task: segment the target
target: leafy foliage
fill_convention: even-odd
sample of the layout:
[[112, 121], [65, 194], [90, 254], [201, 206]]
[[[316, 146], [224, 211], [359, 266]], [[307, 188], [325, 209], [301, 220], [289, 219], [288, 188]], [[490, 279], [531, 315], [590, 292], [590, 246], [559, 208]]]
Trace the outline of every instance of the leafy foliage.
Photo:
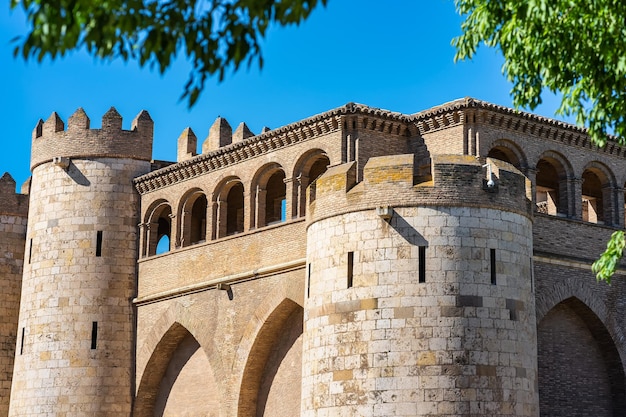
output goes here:
[[626, 241], [623, 231], [615, 231], [607, 244], [607, 248], [600, 258], [593, 263], [592, 270], [596, 275], [597, 281], [605, 281], [610, 284], [611, 282], [611, 278], [617, 266], [623, 255], [624, 248], [626, 247]]
[[562, 93], [562, 101], [557, 113], [563, 115], [575, 115], [578, 124], [588, 126], [589, 135], [595, 144], [602, 146], [606, 143], [607, 133], [613, 131], [622, 145], [626, 144], [626, 9], [626, 3], [619, 0], [501, 0], [496, 1], [474, 0], [455, 0], [457, 11], [466, 17], [462, 25], [463, 34], [452, 41], [457, 50], [456, 59], [461, 60], [473, 57], [481, 43], [491, 47], [499, 48], [505, 59], [503, 70], [509, 80], [513, 83], [512, 94], [514, 105], [534, 109], [541, 101], [541, 94], [544, 89]]
[[[471, 59], [481, 44], [500, 49], [505, 59], [503, 71], [513, 86], [511, 93], [514, 105], [534, 109], [541, 101], [541, 95], [544, 90], [562, 94], [562, 100], [557, 113], [566, 116], [575, 115], [578, 125], [587, 126], [590, 138], [597, 146], [605, 146], [608, 132], [613, 132], [622, 146], [626, 144], [626, 2], [618, 0], [455, 0], [457, 11], [465, 17], [462, 27], [463, 33], [451, 42], [457, 49], [455, 60]], [[609, 283], [622, 256], [626, 241], [622, 231], [613, 234], [607, 245], [607, 249], [591, 268], [598, 279]]]
[[73, 0], [11, 0], [11, 8], [22, 7], [26, 13], [30, 28], [29, 33], [14, 40], [17, 44], [13, 53], [27, 59], [43, 60], [47, 56], [54, 59], [76, 49], [85, 48], [91, 56], [106, 59], [120, 58], [126, 61], [136, 59], [141, 66], [155, 67], [162, 73], [167, 70], [178, 53], [183, 53], [193, 65], [181, 99], [187, 99], [190, 107], [196, 102], [208, 76], [216, 75], [222, 80], [227, 70], [237, 71], [245, 61], [249, 66], [256, 60], [261, 68], [263, 64], [260, 43], [271, 24], [281, 25], [298, 24], [308, 17], [314, 8], [320, 3], [325, 5], [327, 0]]

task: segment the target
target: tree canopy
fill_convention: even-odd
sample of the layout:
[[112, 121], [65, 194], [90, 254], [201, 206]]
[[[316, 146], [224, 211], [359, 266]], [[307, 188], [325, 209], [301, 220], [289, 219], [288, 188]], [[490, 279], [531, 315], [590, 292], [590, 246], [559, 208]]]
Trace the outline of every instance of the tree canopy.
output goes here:
[[168, 69], [177, 53], [183, 54], [191, 64], [192, 68], [182, 96], [191, 107], [198, 98], [208, 77], [216, 74], [221, 81], [228, 70], [237, 71], [242, 63], [263, 65], [260, 43], [271, 24], [281, 25], [298, 24], [308, 17], [313, 9], [320, 4], [326, 4], [326, 0], [109, 0], [105, 1], [81, 0], [11, 0], [11, 8], [20, 7], [25, 11], [29, 25], [29, 32], [23, 37], [17, 38], [14, 54], [40, 61], [48, 56], [54, 59], [74, 50], [85, 48], [90, 55], [104, 59], [137, 60], [141, 66], [148, 65], [156, 68], [162, 73]]
[[496, 1], [474, 0], [456, 0], [457, 11], [464, 16], [461, 35], [453, 40], [457, 60], [472, 59], [480, 44], [498, 48], [506, 59], [502, 70], [513, 85], [511, 92], [514, 105], [534, 109], [541, 101], [541, 96], [544, 90], [562, 94], [561, 104], [557, 112], [562, 115], [575, 115], [578, 125], [587, 126], [590, 137], [597, 145], [602, 146], [606, 143], [608, 133], [613, 131], [621, 145], [626, 144], [626, 9], [626, 3], [616, 0], [504, 0]]
[[[457, 11], [464, 16], [461, 35], [452, 41], [457, 50], [455, 60], [472, 59], [481, 44], [499, 49], [504, 57], [503, 72], [513, 85], [511, 93], [515, 106], [533, 109], [541, 102], [541, 95], [546, 90], [563, 95], [557, 114], [574, 115], [578, 125], [587, 126], [590, 138], [597, 146], [605, 146], [609, 132], [616, 134], [612, 139], [626, 146], [626, 3], [619, 0], [501, 0], [497, 1], [475, 0], [455, 0]], [[622, 256], [626, 243], [623, 231], [617, 231], [610, 238], [606, 250], [591, 267], [598, 280], [610, 281]]]

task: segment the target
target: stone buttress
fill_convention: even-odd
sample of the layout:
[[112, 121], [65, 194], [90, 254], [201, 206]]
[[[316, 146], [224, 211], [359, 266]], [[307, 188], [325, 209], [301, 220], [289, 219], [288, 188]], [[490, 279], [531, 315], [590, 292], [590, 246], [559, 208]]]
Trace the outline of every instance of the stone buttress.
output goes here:
[[417, 177], [413, 154], [371, 158], [364, 168], [363, 181], [357, 183], [354, 162], [331, 167], [309, 191], [307, 266], [303, 344], [302, 417], [341, 416], [495, 416], [538, 417], [536, 325], [531, 267], [532, 231], [528, 180], [511, 165], [497, 160], [462, 156], [434, 155], [432, 159], [430, 179]]
[[40, 121], [33, 132], [31, 165], [32, 177], [26, 246], [16, 352], [9, 416], [129, 416], [131, 408], [134, 330], [134, 321], [131, 301], [135, 293], [139, 199], [132, 184], [132, 179], [150, 171], [153, 123], [147, 112], [141, 112], [133, 122], [131, 130], [122, 130], [122, 117], [112, 108], [103, 116], [101, 129], [90, 129], [88, 116], [80, 109], [69, 118], [67, 129], [55, 112], [45, 123]]

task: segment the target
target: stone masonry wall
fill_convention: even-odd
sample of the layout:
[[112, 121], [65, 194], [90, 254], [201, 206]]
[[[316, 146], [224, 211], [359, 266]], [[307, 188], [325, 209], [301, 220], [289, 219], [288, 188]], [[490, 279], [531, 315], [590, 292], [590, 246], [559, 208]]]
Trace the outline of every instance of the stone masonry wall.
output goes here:
[[[365, 167], [363, 183], [350, 186], [352, 166], [331, 168], [318, 182], [316, 199], [310, 211], [307, 241], [308, 294], [305, 298], [305, 322], [303, 342], [303, 383], [302, 416], [351, 415], [371, 416], [462, 415], [537, 416], [535, 321], [531, 276], [532, 230], [528, 211], [515, 212], [512, 203], [517, 199], [517, 207], [526, 210], [523, 176], [502, 167], [497, 174], [500, 188], [494, 194], [483, 188], [483, 175], [476, 160], [438, 156], [433, 159], [433, 184], [412, 186], [414, 168], [411, 157], [400, 155], [371, 159]], [[377, 213], [387, 202], [392, 212], [391, 220], [385, 221]], [[465, 194], [456, 199], [445, 193], [451, 188], [462, 189]], [[499, 205], [512, 205], [509, 210], [493, 209]]]
[[17, 336], [17, 329], [22, 273], [24, 258], [28, 203], [28, 195], [15, 194], [16, 183], [6, 172], [0, 179], [0, 286], [3, 290], [0, 299], [0, 417], [6, 417], [8, 413], [12, 374]]
[[11, 397], [10, 415], [15, 416], [129, 416], [131, 403], [134, 325], [131, 300], [135, 293], [139, 199], [132, 185], [132, 179], [148, 171], [150, 165], [148, 161], [104, 159], [72, 159], [67, 171], [52, 163], [38, 165], [33, 172], [27, 239], [28, 245], [32, 245], [32, 255], [25, 265], [20, 309], [19, 328], [25, 337], [18, 344]]

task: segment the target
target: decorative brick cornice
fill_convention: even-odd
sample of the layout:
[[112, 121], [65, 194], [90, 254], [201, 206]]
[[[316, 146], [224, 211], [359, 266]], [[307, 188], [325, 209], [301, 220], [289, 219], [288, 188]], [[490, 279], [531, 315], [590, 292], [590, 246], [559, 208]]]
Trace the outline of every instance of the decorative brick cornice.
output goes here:
[[299, 143], [324, 134], [341, 130], [363, 129], [403, 136], [421, 135], [463, 124], [485, 124], [574, 146], [582, 147], [617, 156], [626, 157], [626, 148], [619, 145], [616, 137], [611, 136], [605, 148], [601, 149], [591, 143], [586, 129], [564, 122], [467, 97], [453, 101], [410, 115], [367, 106], [362, 104], [352, 103], [270, 131], [251, 137], [216, 150], [166, 167], [137, 178], [134, 182], [138, 191], [143, 194], [241, 162], [286, 147]]
[[270, 152], [302, 142], [321, 135], [341, 130], [344, 117], [355, 115], [359, 117], [359, 123], [358, 128], [382, 131], [402, 135], [407, 135], [411, 125], [407, 115], [353, 103], [349, 103], [343, 106], [311, 117], [298, 122], [281, 127], [224, 147], [166, 167], [139, 177], [134, 182], [136, 187], [140, 194], [148, 193], [164, 187], [202, 175]]
[[626, 157], [626, 149], [618, 144], [618, 138], [614, 136], [608, 136], [607, 144], [603, 149], [593, 145], [587, 133], [587, 129], [558, 120], [467, 97], [411, 115], [411, 120], [418, 128], [421, 135], [426, 133], [464, 123], [480, 123], [563, 143], [567, 145], [577, 146], [616, 156]]

